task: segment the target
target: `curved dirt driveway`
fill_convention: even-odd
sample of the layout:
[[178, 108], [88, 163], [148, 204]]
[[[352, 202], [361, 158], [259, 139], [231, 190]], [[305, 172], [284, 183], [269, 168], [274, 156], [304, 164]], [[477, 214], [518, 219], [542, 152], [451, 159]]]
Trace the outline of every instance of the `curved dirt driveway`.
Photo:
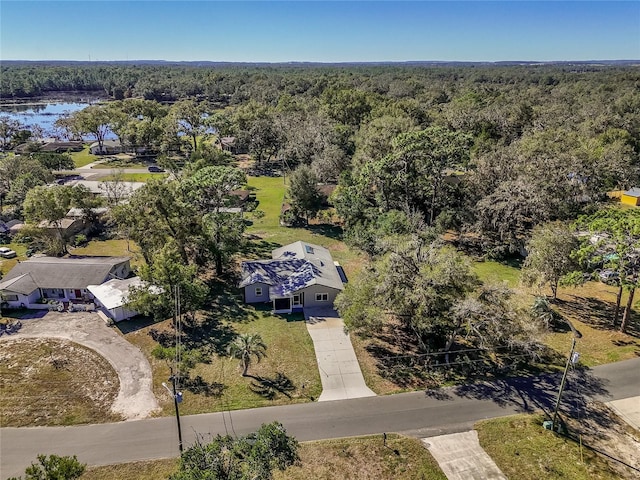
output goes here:
[[127, 420], [144, 419], [160, 408], [152, 391], [152, 373], [150, 365], [140, 350], [110, 328], [94, 313], [66, 313], [48, 312], [43, 318], [21, 319], [22, 327], [18, 333], [10, 335], [3, 335], [0, 339], [39, 338], [53, 337], [72, 341], [92, 349], [105, 358], [116, 371], [120, 382], [120, 390], [111, 410], [120, 414]]

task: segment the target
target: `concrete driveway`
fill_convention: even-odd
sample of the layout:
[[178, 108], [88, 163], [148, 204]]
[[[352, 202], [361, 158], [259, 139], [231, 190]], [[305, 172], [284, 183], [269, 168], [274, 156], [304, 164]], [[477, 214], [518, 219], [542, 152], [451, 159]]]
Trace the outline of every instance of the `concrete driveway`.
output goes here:
[[313, 341], [323, 389], [318, 401], [338, 400], [374, 396], [374, 392], [367, 387], [364, 381], [361, 370], [343, 321], [334, 309], [319, 309], [305, 308], [304, 312], [308, 331]]
[[507, 480], [505, 476], [485, 451], [481, 448], [476, 430], [465, 432], [421, 439], [423, 443], [437, 461], [448, 480]]
[[109, 327], [94, 313], [85, 312], [69, 313], [48, 312], [40, 318], [21, 319], [22, 327], [17, 334], [0, 336], [0, 342], [4, 339], [35, 338], [57, 338], [69, 340], [90, 348], [105, 358], [115, 370], [119, 378], [120, 388], [118, 395], [112, 407], [113, 411], [122, 415], [127, 420], [134, 420], [148, 417], [151, 413], [160, 409], [152, 390], [152, 372], [148, 361], [138, 348], [127, 341], [113, 329]]

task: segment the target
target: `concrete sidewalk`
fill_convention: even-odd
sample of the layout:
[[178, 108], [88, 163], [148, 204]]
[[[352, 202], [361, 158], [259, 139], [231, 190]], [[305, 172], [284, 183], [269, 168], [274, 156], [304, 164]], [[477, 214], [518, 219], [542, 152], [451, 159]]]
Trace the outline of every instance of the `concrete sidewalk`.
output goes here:
[[605, 404], [612, 409], [618, 416], [635, 429], [640, 430], [640, 396], [637, 396], [608, 402]]
[[422, 439], [423, 443], [437, 461], [448, 480], [508, 480], [505, 476], [479, 444], [477, 432], [472, 430], [467, 432], [431, 437]]
[[364, 381], [360, 367], [348, 335], [345, 331], [344, 322], [333, 309], [305, 309], [305, 317], [308, 331], [313, 341], [323, 389], [318, 401], [338, 400], [374, 396], [374, 392], [367, 387]]

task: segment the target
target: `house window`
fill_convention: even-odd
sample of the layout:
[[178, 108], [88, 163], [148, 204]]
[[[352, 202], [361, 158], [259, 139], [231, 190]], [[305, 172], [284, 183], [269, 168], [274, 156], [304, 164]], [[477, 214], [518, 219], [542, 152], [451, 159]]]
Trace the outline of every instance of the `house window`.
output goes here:
[[2, 296], [2, 300], [7, 301], [16, 301], [18, 300], [18, 296], [17, 295], [9, 294], [3, 294]]
[[263, 293], [262, 288], [263, 287], [256, 287], [255, 290], [255, 296], [260, 297], [258, 296], [262, 296]]
[[328, 301], [328, 293], [316, 293], [315, 297], [317, 302], [326, 301]]

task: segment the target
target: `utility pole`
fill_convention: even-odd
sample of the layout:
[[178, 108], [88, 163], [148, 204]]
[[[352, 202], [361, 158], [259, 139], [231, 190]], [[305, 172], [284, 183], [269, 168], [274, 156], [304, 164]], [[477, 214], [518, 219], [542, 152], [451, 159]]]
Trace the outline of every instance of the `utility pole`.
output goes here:
[[557, 400], [555, 406], [552, 424], [552, 431], [556, 432], [556, 426], [559, 408], [562, 396], [565, 386], [569, 368], [571, 364], [575, 364], [577, 361], [577, 357], [574, 358], [574, 351], [576, 343], [576, 337], [574, 336], [572, 340], [572, 344], [571, 348], [564, 371], [559, 390]]
[[179, 446], [179, 450], [181, 454], [183, 451], [183, 444], [181, 428], [179, 409], [179, 405], [182, 401], [182, 392], [177, 391], [176, 380], [176, 376], [174, 375], [173, 368], [171, 368], [171, 375], [169, 379], [172, 383], [172, 391], [163, 381], [162, 385], [173, 397], [177, 423]]
[[[167, 384], [163, 382], [162, 385], [173, 397], [177, 424], [179, 445], [179, 450], [182, 455], [183, 449], [183, 445], [179, 409], [179, 405], [182, 401], [182, 392], [178, 391], [177, 382], [177, 373], [174, 373], [174, 368], [170, 366], [171, 375], [169, 379], [172, 383], [172, 389], [169, 388]], [[180, 294], [179, 287], [175, 285], [174, 292], [174, 315], [176, 322], [174, 325], [176, 333], [176, 356], [174, 360], [176, 364], [176, 369], [179, 373], [180, 349], [180, 318], [181, 314], [180, 309]]]

